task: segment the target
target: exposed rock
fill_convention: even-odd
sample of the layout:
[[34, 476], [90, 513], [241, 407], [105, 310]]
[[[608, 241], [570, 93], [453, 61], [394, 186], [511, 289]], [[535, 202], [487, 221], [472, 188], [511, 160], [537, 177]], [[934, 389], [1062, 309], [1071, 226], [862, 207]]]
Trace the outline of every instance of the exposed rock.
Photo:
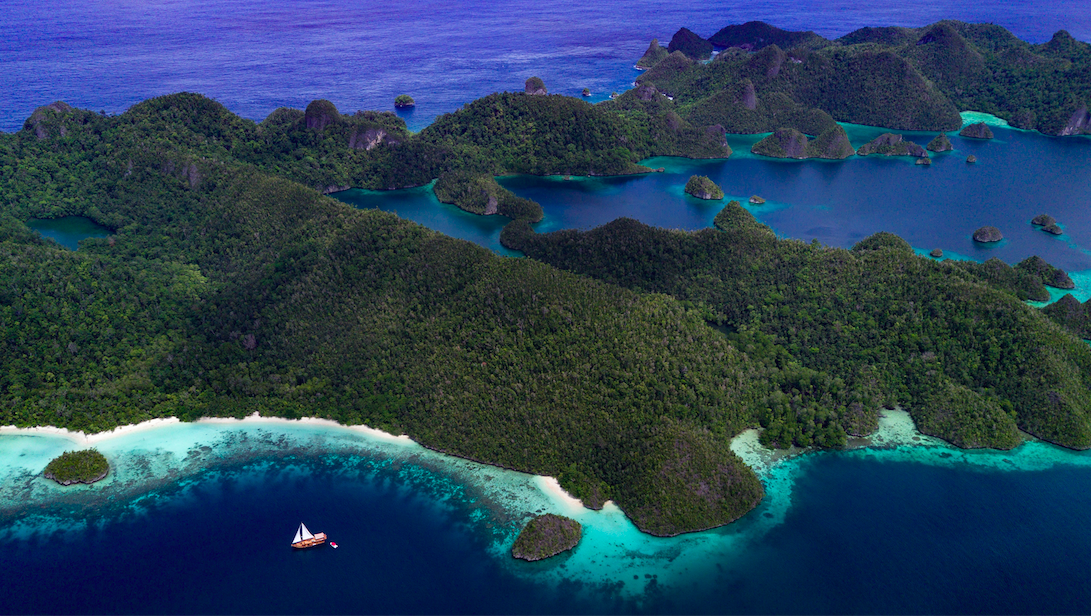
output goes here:
[[966, 162], [971, 164], [976, 163], [978, 159], [975, 155], [969, 155], [966, 160]]
[[24, 124], [24, 128], [32, 129], [38, 140], [43, 140], [49, 137], [50, 132], [48, 127], [55, 124], [58, 135], [64, 137], [67, 133], [67, 128], [61, 123], [55, 123], [50, 121], [74, 112], [74, 108], [62, 101], [57, 101], [36, 109]]
[[953, 146], [946, 134], [940, 132], [926, 147], [926, 149], [933, 152], [944, 152], [953, 150]]
[[634, 95], [638, 100], [645, 101], [650, 101], [658, 98], [659, 93], [655, 86], [648, 84], [642, 84], [633, 90]]
[[348, 185], [329, 185], [322, 189], [323, 194], [330, 194], [344, 191], [348, 190], [352, 187]]
[[708, 200], [718, 200], [724, 197], [722, 189], [709, 178], [705, 176], [692, 175], [689, 179], [685, 187], [685, 192], [697, 198]]
[[779, 73], [784, 63], [788, 58], [787, 54], [777, 45], [773, 44], [753, 54], [750, 58], [747, 64], [748, 68], [755, 73], [763, 73], [765, 77], [770, 78], [776, 77]]
[[305, 111], [305, 120], [307, 128], [322, 132], [327, 127], [340, 121], [341, 117], [334, 104], [327, 100], [319, 99], [311, 102], [307, 107]]
[[740, 85], [740, 90], [737, 102], [750, 110], [755, 110], [757, 106], [757, 99], [755, 86], [750, 79], [745, 79]]
[[857, 154], [863, 156], [874, 154], [889, 156], [904, 156], [927, 157], [927, 151], [918, 144], [903, 139], [901, 135], [890, 133], [884, 133], [858, 149]]
[[1086, 105], [1082, 105], [1077, 111], [1075, 111], [1059, 134], [1063, 136], [1075, 135], [1087, 133], [1091, 133], [1091, 116]]
[[712, 157], [720, 157], [725, 158], [730, 157], [733, 152], [726, 139], [726, 131], [724, 127], [718, 124], [709, 125], [704, 128], [704, 136], [705, 142], [712, 146], [714, 151], [718, 149]]
[[536, 561], [551, 557], [573, 548], [578, 544], [582, 537], [582, 526], [576, 521], [565, 517], [547, 513], [536, 517], [527, 523], [517, 538], [512, 549], [512, 554], [514, 558], [530, 561]]
[[1054, 235], [1063, 235], [1063, 230], [1060, 226], [1055, 223], [1044, 226], [1041, 230], [1050, 233]]
[[994, 134], [986, 123], [982, 122], [977, 123], [968, 125], [959, 132], [959, 135], [963, 137], [977, 139], [994, 139]]
[[929, 255], [934, 258], [938, 259], [943, 257], [944, 255], [943, 251], [937, 248], [930, 251]]
[[532, 76], [525, 81], [525, 93], [531, 95], [546, 95], [547, 91], [544, 83], [542, 79], [536, 76]]
[[1032, 225], [1045, 226], [1052, 225], [1057, 222], [1052, 216], [1043, 213], [1036, 216], [1031, 220]]
[[760, 205], [765, 203], [767, 200], [757, 195], [752, 195], [749, 200], [749, 203], [753, 205]]
[[636, 63], [636, 67], [642, 69], [649, 69], [669, 55], [669, 51], [659, 45], [658, 39], [653, 39], [645, 53]]
[[973, 235], [973, 240], [982, 243], [990, 243], [999, 241], [1003, 239], [1003, 235], [998, 228], [991, 226], [983, 226], [975, 231]]
[[[352, 149], [371, 150], [389, 137], [389, 133], [384, 129], [372, 127], [362, 132], [355, 130], [350, 136], [348, 146]], [[394, 143], [393, 139], [389, 142]]]
[[667, 50], [670, 53], [680, 51], [688, 57], [695, 60], [704, 60], [709, 58], [713, 50], [713, 44], [702, 38], [688, 29], [683, 27], [676, 32], [669, 43]]
[[921, 166], [930, 166], [931, 164], [931, 159], [929, 158], [918, 158], [915, 162], [916, 165]]

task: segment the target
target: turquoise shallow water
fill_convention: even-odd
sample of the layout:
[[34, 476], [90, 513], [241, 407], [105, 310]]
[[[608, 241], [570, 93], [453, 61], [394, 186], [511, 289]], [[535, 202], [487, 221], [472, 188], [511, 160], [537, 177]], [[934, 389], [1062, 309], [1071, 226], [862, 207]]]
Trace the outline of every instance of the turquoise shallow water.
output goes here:
[[[1050, 576], [1077, 581], [1067, 564], [1090, 540], [1078, 529], [1091, 521], [1091, 497], [1068, 495], [1067, 480], [1085, 481], [1091, 469], [1090, 456], [1032, 441], [1011, 452], [965, 452], [916, 433], [905, 413], [890, 411], [872, 439], [847, 452], [798, 455], [778, 460], [746, 432], [732, 446], [759, 471], [768, 493], [760, 508], [728, 527], [669, 539], [643, 535], [612, 504], [597, 512], [578, 507], [550, 488], [548, 480], [433, 453], [409, 441], [337, 426], [280, 421], [169, 424], [92, 443], [113, 463], [112, 476], [99, 484], [64, 490], [36, 475], [51, 457], [80, 443], [64, 436], [0, 434], [0, 546], [5, 552], [4, 573], [20, 570], [23, 583], [88, 558], [99, 569], [88, 573], [82, 612], [110, 604], [119, 612], [211, 612], [612, 611], [759, 612], [772, 611], [951, 611], [967, 594], [985, 590], [994, 574], [1025, 576], [1030, 585]], [[540, 563], [522, 563], [507, 556], [517, 530], [530, 514], [554, 512], [577, 518], [585, 527], [584, 541], [570, 554]], [[931, 595], [874, 593], [865, 600], [853, 595], [869, 584], [899, 585], [897, 568], [854, 577], [858, 561], [880, 558], [887, 563], [931, 559], [928, 571], [913, 571], [911, 579], [932, 589]], [[985, 577], [961, 574], [962, 588], [946, 578], [982, 545], [992, 545], [1002, 535], [1007, 543]], [[342, 547], [295, 555], [286, 544], [300, 518]], [[1091, 587], [1078, 584], [1035, 605], [1063, 608], [1091, 598]], [[137, 573], [157, 591], [119, 597], [108, 585]], [[302, 574], [316, 597], [301, 605], [276, 588]], [[980, 528], [952, 543], [934, 533], [946, 525], [964, 528], [966, 515]], [[58, 602], [24, 595], [11, 611], [53, 611]], [[231, 589], [239, 597], [209, 603], [208, 591], [224, 592], [244, 579], [264, 579]], [[813, 586], [810, 595], [776, 593], [780, 584]], [[1022, 525], [1045, 516], [1053, 526], [1047, 531]], [[118, 533], [136, 533], [123, 547], [109, 544]], [[199, 539], [205, 533], [224, 538], [213, 550]], [[929, 501], [908, 515], [905, 507], [920, 497]], [[876, 553], [878, 546], [897, 547], [897, 556]], [[428, 597], [404, 596], [427, 591], [448, 593]], [[148, 561], [162, 563], [163, 571], [147, 570]]]
[[32, 219], [27, 222], [27, 226], [36, 231], [43, 236], [54, 241], [71, 250], [77, 250], [79, 242], [84, 239], [108, 237], [111, 233], [110, 229], [102, 226], [85, 217], [79, 216], [68, 216], [54, 219]]

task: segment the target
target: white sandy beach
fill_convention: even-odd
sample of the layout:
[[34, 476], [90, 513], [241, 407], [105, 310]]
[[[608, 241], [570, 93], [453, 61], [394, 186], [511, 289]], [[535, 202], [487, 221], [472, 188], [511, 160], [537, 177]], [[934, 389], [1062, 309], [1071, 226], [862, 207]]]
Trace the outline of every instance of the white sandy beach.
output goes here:
[[[22, 428], [14, 426], [0, 426], [0, 436], [8, 435], [17, 436], [58, 436], [82, 445], [94, 445], [117, 438], [181, 423], [179, 419], [172, 417], [152, 419], [136, 424], [120, 426], [111, 430], [92, 434], [49, 426]], [[275, 417], [263, 417], [256, 412], [242, 419], [217, 417], [201, 418], [193, 423], [200, 424], [240, 424], [267, 423], [305, 425], [315, 425], [361, 432], [373, 438], [394, 443], [408, 444], [414, 442], [406, 435], [395, 435], [362, 425], [356, 426], [346, 426], [330, 419], [314, 418], [290, 419]]]
[[560, 485], [558, 479], [550, 476], [536, 476], [535, 481], [538, 487], [560, 507], [571, 512], [578, 512], [584, 508], [582, 501], [574, 497], [565, 491]]

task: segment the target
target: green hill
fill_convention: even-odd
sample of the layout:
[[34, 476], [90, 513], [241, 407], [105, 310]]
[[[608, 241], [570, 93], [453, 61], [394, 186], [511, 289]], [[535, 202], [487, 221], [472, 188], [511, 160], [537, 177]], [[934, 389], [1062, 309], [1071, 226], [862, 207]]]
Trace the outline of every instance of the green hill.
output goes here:
[[620, 220], [588, 232], [562, 231], [541, 235], [518, 223], [502, 238], [506, 245], [553, 266], [643, 292], [657, 292], [711, 307], [716, 319], [738, 332], [731, 340], [749, 352], [745, 336], [764, 336], [787, 351], [804, 369], [819, 371], [811, 384], [830, 379], [855, 392], [862, 406], [812, 413], [802, 405], [771, 406], [760, 418], [765, 441], [781, 444], [807, 442], [818, 429], [812, 422], [835, 414], [842, 422], [856, 409], [862, 423], [876, 404], [908, 406], [921, 430], [965, 447], [1012, 447], [1020, 441], [1016, 428], [1070, 447], [1091, 448], [1091, 395], [1088, 390], [1091, 349], [1022, 300], [1043, 294], [1042, 278], [1054, 279], [1057, 270], [1035, 261], [1014, 269], [995, 260], [982, 264], [939, 263], [916, 256], [906, 242], [890, 234], [875, 234], [848, 251], [777, 238], [734, 201], [715, 219], [718, 229], [686, 233], [655, 229], [630, 220]]
[[[1002, 117], [1018, 128], [1033, 129], [1052, 135], [1091, 133], [1091, 46], [1060, 30], [1050, 42], [1037, 46], [1020, 40], [1000, 26], [947, 21], [920, 28], [862, 28], [831, 42], [811, 32], [789, 32], [758, 21], [726, 27], [709, 39], [712, 43], [730, 48], [705, 65], [683, 66], [679, 64], [645, 73], [639, 81], [675, 96], [680, 116], [692, 120], [714, 112], [726, 118], [748, 113], [738, 108], [733, 88], [745, 80], [752, 81], [757, 101], [778, 94], [806, 110], [821, 110], [839, 121], [907, 130], [948, 131], [960, 128], [959, 110], [983, 111]], [[779, 128], [792, 128], [815, 135], [796, 118], [764, 113], [762, 123], [753, 120], [724, 124], [732, 132], [770, 132]]]

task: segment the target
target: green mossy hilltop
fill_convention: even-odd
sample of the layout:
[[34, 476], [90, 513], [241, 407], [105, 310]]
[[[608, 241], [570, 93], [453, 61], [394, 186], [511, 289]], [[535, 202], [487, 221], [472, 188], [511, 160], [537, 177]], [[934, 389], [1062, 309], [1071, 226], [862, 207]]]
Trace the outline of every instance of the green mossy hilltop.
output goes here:
[[551, 557], [572, 549], [578, 544], [582, 537], [582, 527], [579, 522], [566, 517], [550, 514], [545, 514], [536, 517], [529, 521], [517, 537], [512, 549], [512, 554], [514, 558], [530, 561], [536, 561]]
[[[1018, 128], [1037, 130], [1050, 135], [1091, 134], [1091, 46], [1059, 30], [1050, 42], [1039, 45], [1022, 41], [1000, 26], [943, 21], [919, 28], [863, 28], [831, 41], [811, 32], [790, 32], [759, 22], [726, 26], [708, 40], [727, 49], [706, 65], [677, 62], [668, 67], [662, 61], [639, 79], [674, 97], [679, 115], [700, 125], [712, 114], [731, 133], [757, 133], [792, 127], [811, 136], [823, 132], [802, 125], [806, 112], [822, 111], [838, 121], [905, 130], [960, 130], [959, 110], [976, 110], [1002, 117]], [[773, 113], [746, 101], [761, 101], [774, 108], [792, 110], [793, 120], [775, 122]], [[738, 85], [750, 80], [755, 94], [748, 100], [737, 96]]]
[[706, 200], [718, 200], [723, 198], [724, 194], [721, 188], [707, 176], [692, 175], [689, 179], [686, 184], [684, 189], [686, 193], [698, 198]]
[[954, 149], [952, 144], [946, 134], [940, 132], [933, 140], [929, 142], [926, 148], [928, 151], [937, 152], [944, 152], [951, 151]]
[[898, 156], [927, 157], [927, 153], [924, 148], [913, 142], [906, 140], [900, 135], [889, 133], [885, 133], [857, 149], [857, 155], [866, 156], [876, 154], [886, 156]]
[[647, 50], [641, 58], [636, 63], [637, 68], [645, 69], [649, 69], [668, 56], [669, 52], [664, 48], [659, 45], [658, 39], [652, 39]]
[[751, 149], [751, 153], [777, 158], [805, 159], [809, 158], [832, 159], [845, 159], [856, 154], [843, 128], [839, 125], [835, 125], [813, 140], [809, 140], [806, 135], [794, 129], [788, 128], [780, 129], [755, 144]]
[[110, 467], [108, 461], [101, 453], [94, 449], [66, 452], [52, 460], [46, 467], [43, 473], [45, 477], [65, 486], [79, 483], [86, 484], [91, 484], [105, 478], [109, 472]]
[[[516, 248], [547, 264], [636, 290], [662, 293], [710, 307], [712, 318], [737, 330], [727, 338], [753, 358], [784, 353], [785, 368], [776, 378], [791, 376], [792, 384], [771, 395], [758, 415], [764, 442], [781, 445], [837, 442], [830, 430], [853, 434], [868, 432], [879, 406], [901, 404], [911, 410], [923, 431], [965, 446], [1009, 448], [1019, 441], [1017, 427], [1049, 441], [1076, 448], [1091, 448], [1091, 349], [1022, 301], [1045, 292], [1035, 274], [992, 260], [986, 263], [938, 262], [916, 256], [905, 241], [889, 234], [876, 234], [849, 251], [779, 239], [734, 202], [716, 217], [717, 229], [686, 233], [656, 229], [624, 219], [587, 232], [564, 231], [513, 236]], [[826, 401], [827, 394], [841, 398], [812, 406], [805, 397]]]
[[707, 41], [691, 31], [683, 27], [678, 30], [673, 36], [667, 48], [668, 54], [678, 51], [684, 54], [689, 58], [695, 60], [706, 60], [710, 57], [713, 50], [713, 44]]

